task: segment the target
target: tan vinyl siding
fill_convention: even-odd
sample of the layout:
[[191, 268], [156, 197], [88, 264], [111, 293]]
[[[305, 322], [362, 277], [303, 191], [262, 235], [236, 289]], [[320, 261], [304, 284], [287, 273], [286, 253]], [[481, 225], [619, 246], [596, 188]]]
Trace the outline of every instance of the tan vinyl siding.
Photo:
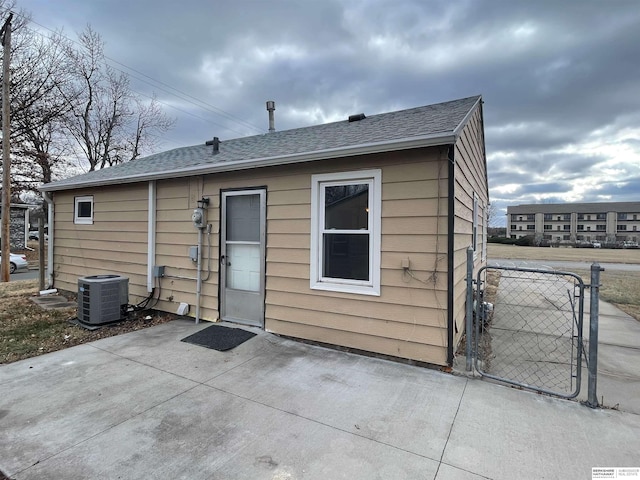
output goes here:
[[[156, 263], [167, 265], [167, 275], [195, 276], [195, 270], [187, 256], [188, 247], [197, 243], [197, 230], [191, 226], [190, 214], [196, 203], [185, 205], [184, 196], [188, 189], [193, 202], [205, 195], [211, 199], [207, 217], [212, 225], [212, 276], [203, 286], [202, 319], [215, 319], [218, 315], [218, 259], [220, 190], [266, 186], [267, 192], [266, 297], [265, 328], [276, 333], [444, 365], [446, 358], [446, 227], [446, 197], [438, 200], [438, 194], [447, 196], [447, 170], [443, 149], [434, 148], [424, 150], [311, 163], [307, 165], [263, 169], [201, 177], [195, 179], [158, 182], [157, 248]], [[381, 295], [377, 297], [310, 290], [311, 174], [382, 168], [382, 220]], [[178, 301], [193, 303], [193, 282], [163, 279], [161, 307], [174, 310]], [[410, 258], [413, 274], [424, 283], [403, 274], [400, 261]], [[171, 305], [165, 300], [172, 296]]]
[[[263, 187], [267, 190], [265, 329], [271, 332], [368, 351], [442, 365], [446, 364], [447, 336], [447, 214], [448, 164], [445, 146], [421, 149], [242, 171], [156, 182], [156, 264], [165, 266], [157, 308], [174, 312], [181, 301], [194, 306], [196, 267], [188, 257], [189, 247], [198, 243], [198, 231], [191, 223], [191, 211], [202, 196], [210, 198], [207, 216], [212, 227], [210, 236], [205, 235], [204, 265], [211, 259], [211, 275], [202, 285], [201, 319], [218, 319], [218, 276], [221, 190]], [[348, 172], [361, 169], [382, 169], [381, 295], [375, 296], [314, 290], [310, 289], [311, 174]], [[73, 194], [56, 193], [56, 281], [74, 291], [77, 276], [95, 273], [118, 273], [130, 275], [134, 301], [146, 295], [147, 229], [147, 182], [123, 187], [103, 187], [76, 195], [93, 194], [96, 217], [93, 225], [73, 225]], [[409, 258], [413, 277], [403, 272], [402, 262]], [[469, 217], [463, 210], [459, 218]]]
[[483, 139], [483, 129], [481, 111], [479, 107], [472, 115], [462, 132], [455, 148], [455, 164], [454, 251], [453, 262], [454, 266], [453, 279], [454, 289], [453, 294], [454, 316], [454, 346], [458, 344], [464, 330], [465, 309], [466, 301], [466, 254], [467, 248], [472, 245], [473, 227], [473, 197], [474, 191], [478, 198], [477, 253], [474, 267], [476, 271], [481, 266], [483, 243], [483, 230], [488, 202], [487, 178]]
[[[438, 200], [438, 175], [440, 175], [440, 194], [446, 194], [446, 163], [439, 148], [426, 150], [401, 152], [390, 155], [378, 155], [360, 159], [351, 159], [348, 163], [333, 161], [309, 165], [301, 175], [306, 181], [296, 180], [293, 185], [298, 188], [278, 189], [268, 183], [268, 211], [266, 310], [266, 329], [281, 334], [444, 365], [446, 357], [446, 198]], [[311, 174], [365, 169], [382, 168], [382, 213], [381, 292], [380, 297], [313, 290], [309, 287], [310, 259]], [[402, 273], [401, 260], [410, 258], [413, 273], [425, 284]], [[431, 278], [435, 265], [437, 270], [435, 285]], [[442, 216], [437, 217], [438, 205]]]
[[[142, 187], [138, 185], [120, 186], [103, 189], [81, 190], [73, 192], [64, 191], [55, 193], [54, 245], [54, 270], [55, 286], [61, 290], [77, 291], [77, 279], [82, 276], [113, 273], [129, 277], [130, 302], [137, 302], [147, 296], [146, 282], [148, 197], [146, 184]], [[94, 224], [74, 224], [74, 200], [75, 196], [93, 196]]]

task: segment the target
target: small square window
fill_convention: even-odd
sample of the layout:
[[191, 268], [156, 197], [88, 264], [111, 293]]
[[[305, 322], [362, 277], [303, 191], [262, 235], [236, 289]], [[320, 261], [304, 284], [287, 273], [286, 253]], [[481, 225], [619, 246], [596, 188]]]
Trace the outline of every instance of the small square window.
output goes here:
[[93, 196], [83, 196], [81, 197], [75, 197], [74, 210], [74, 224], [93, 224]]

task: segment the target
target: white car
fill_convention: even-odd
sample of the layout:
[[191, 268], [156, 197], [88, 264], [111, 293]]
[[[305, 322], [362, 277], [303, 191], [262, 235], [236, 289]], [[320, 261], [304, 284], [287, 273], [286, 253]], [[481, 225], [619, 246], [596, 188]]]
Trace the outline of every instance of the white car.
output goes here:
[[[10, 253], [10, 273], [12, 274], [20, 270], [28, 270], [28, 263], [25, 255], [17, 254]], [[0, 260], [1, 262], [1, 255]]]

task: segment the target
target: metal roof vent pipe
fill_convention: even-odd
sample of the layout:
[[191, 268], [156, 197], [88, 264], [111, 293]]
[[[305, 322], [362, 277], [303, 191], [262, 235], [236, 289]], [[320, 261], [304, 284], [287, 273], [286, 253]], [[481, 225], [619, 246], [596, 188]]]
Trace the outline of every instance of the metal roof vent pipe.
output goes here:
[[215, 155], [219, 153], [219, 146], [221, 142], [220, 141], [218, 137], [214, 137], [213, 140], [208, 141], [204, 144], [207, 146], [213, 146], [213, 149], [212, 154]]
[[267, 101], [266, 104], [266, 108], [269, 113], [269, 132], [275, 132], [274, 120], [275, 102], [273, 101]]

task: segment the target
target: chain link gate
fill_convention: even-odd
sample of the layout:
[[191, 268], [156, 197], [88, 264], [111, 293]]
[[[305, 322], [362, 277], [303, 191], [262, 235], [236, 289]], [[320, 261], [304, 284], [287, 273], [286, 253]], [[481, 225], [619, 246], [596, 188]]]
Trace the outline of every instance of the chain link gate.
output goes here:
[[[480, 268], [473, 286], [474, 318], [473, 344], [475, 368], [482, 376], [505, 383], [565, 398], [575, 398], [580, 392], [583, 353], [585, 349], [583, 342], [583, 325], [585, 284], [577, 274], [542, 269], [488, 266]], [[487, 290], [496, 289], [493, 285], [497, 280], [498, 286], [495, 292], [491, 292], [493, 304], [486, 302]], [[487, 284], [486, 278], [493, 280]]]

